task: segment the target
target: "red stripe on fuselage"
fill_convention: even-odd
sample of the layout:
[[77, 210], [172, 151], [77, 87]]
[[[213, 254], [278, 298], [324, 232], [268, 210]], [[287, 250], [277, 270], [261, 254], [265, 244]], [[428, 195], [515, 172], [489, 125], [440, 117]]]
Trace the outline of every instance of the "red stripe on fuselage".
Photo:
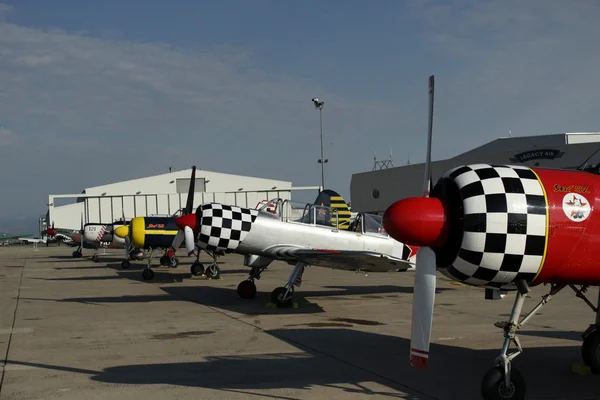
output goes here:
[[[576, 171], [533, 169], [537, 174], [545, 188], [548, 204], [547, 248], [544, 262], [533, 284], [546, 283], [583, 284], [600, 285], [600, 208], [595, 208], [596, 204], [600, 205], [600, 176], [589, 173]], [[577, 200], [583, 200], [583, 206], [579, 207]], [[575, 205], [567, 203], [575, 200]]]

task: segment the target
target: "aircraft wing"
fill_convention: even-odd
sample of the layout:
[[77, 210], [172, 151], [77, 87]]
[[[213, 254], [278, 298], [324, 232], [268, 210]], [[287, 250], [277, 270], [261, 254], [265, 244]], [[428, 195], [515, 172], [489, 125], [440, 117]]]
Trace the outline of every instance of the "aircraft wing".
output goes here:
[[300, 261], [310, 265], [338, 269], [354, 271], [360, 270], [366, 272], [388, 272], [405, 271], [408, 269], [414, 269], [414, 265], [408, 261], [380, 253], [368, 251], [359, 251], [320, 249], [311, 249], [286, 246], [276, 246], [263, 251], [269, 256], [275, 259], [292, 262], [296, 262]]
[[23, 235], [8, 235], [0, 236], [0, 242], [1, 240], [16, 239], [20, 239], [21, 237], [25, 237], [32, 236], [32, 234], [25, 234]]
[[45, 239], [31, 238], [23, 237], [19, 237], [18, 240], [24, 241], [30, 243], [46, 243], [46, 241]]

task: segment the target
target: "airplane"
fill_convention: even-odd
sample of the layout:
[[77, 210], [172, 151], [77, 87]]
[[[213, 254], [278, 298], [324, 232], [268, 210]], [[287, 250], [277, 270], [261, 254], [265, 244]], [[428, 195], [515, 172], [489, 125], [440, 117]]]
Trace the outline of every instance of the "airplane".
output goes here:
[[17, 239], [21, 240], [19, 238], [32, 236], [32, 234], [24, 234], [10, 235], [2, 233], [1, 235], [0, 233], [0, 242], [13, 239]]
[[[155, 276], [151, 266], [154, 256], [154, 251], [158, 249], [166, 250], [160, 258], [160, 264], [164, 266], [168, 266], [173, 268], [179, 266], [179, 260], [175, 255], [176, 250], [180, 246], [174, 247], [172, 245], [175, 237], [178, 232], [178, 228], [175, 221], [178, 216], [193, 212], [193, 206], [195, 187], [196, 166], [192, 166], [192, 170], [190, 183], [187, 200], [185, 208], [177, 211], [174, 215], [162, 217], [158, 216], [135, 217], [128, 224], [118, 227], [114, 230], [114, 236], [123, 240], [127, 249], [132, 246], [138, 249], [150, 250], [150, 254], [146, 268], [142, 272], [143, 279], [150, 280]], [[126, 269], [130, 268], [130, 263], [127, 256], [130, 253], [126, 249], [126, 257], [121, 264], [122, 268]]]
[[[189, 256], [197, 249], [206, 251], [214, 260], [206, 269], [208, 277], [219, 276], [218, 257], [226, 253], [244, 254], [244, 265], [251, 268], [248, 278], [238, 285], [236, 293], [245, 300], [256, 296], [255, 282], [270, 263], [276, 260], [284, 261], [295, 266], [285, 286], [276, 288], [271, 295], [271, 301], [279, 307], [292, 306], [295, 287], [300, 287], [305, 267], [311, 265], [329, 268], [367, 273], [374, 272], [404, 271], [414, 268], [416, 253], [412, 248], [389, 237], [381, 225], [381, 216], [364, 213], [359, 213], [353, 224], [347, 224], [339, 213], [340, 209], [308, 203], [298, 206], [297, 202], [276, 198], [256, 209], [247, 208], [212, 202], [200, 204], [194, 215], [190, 213], [175, 219], [179, 230], [172, 246], [177, 248], [183, 241]], [[203, 264], [197, 261], [192, 266], [192, 273], [196, 275], [205, 271]], [[329, 191], [318, 195], [317, 201], [323, 196], [340, 197], [336, 192]], [[348, 215], [348, 207], [343, 203], [344, 212]], [[346, 228], [340, 230], [340, 223]]]
[[[457, 282], [485, 289], [485, 299], [497, 300], [514, 291], [515, 299], [509, 320], [494, 325], [504, 330], [503, 346], [491, 369], [482, 377], [481, 392], [483, 399], [524, 399], [526, 391], [525, 378], [513, 365], [515, 357], [523, 351], [518, 338], [518, 330], [567, 285], [595, 311], [597, 320], [583, 333], [582, 358], [594, 373], [600, 373], [600, 310], [591, 303], [584, 294], [589, 286], [600, 286], [600, 270], [597, 263], [600, 258], [600, 225], [595, 192], [600, 186], [600, 149], [575, 170], [567, 170], [482, 163], [455, 167], [443, 173], [433, 187], [431, 177], [431, 152], [434, 93], [434, 75], [429, 77], [429, 123], [423, 192], [423, 196], [400, 199], [389, 206], [383, 216], [383, 226], [393, 239], [420, 248], [416, 266], [413, 298], [410, 363], [413, 368], [427, 368], [436, 289], [436, 271]], [[550, 284], [549, 293], [519, 322], [524, 302], [531, 287]], [[517, 349], [509, 354], [511, 342]]]
[[[122, 226], [126, 225], [130, 223], [123, 218], [110, 224], [88, 223], [84, 224], [83, 231], [83, 248], [89, 248], [94, 250], [94, 253], [91, 258], [94, 262], [99, 262], [98, 252], [100, 248], [125, 249], [131, 259], [142, 259], [144, 254], [140, 255], [139, 249], [132, 249], [126, 248], [125, 240], [114, 234], [115, 230]], [[74, 257], [82, 257], [81, 246], [73, 254]]]

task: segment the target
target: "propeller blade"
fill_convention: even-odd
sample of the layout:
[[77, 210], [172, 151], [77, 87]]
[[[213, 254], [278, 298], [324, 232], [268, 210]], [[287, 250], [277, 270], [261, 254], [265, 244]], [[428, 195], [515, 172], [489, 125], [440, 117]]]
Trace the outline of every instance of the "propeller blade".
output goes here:
[[435, 86], [435, 82], [434, 75], [429, 76], [429, 103], [428, 124], [428, 128], [427, 149], [425, 166], [424, 177], [424, 183], [423, 192], [425, 197], [429, 197], [431, 185], [432, 178], [431, 169], [431, 151], [432, 143], [433, 121], [434, 94]]
[[183, 242], [185, 238], [185, 236], [184, 231], [180, 230], [179, 229], [172, 243], [171, 247], [176, 251], [180, 247]]
[[195, 190], [195, 182], [196, 170], [196, 166], [192, 166], [192, 172], [190, 184], [188, 194], [186, 206], [185, 210], [185, 214], [191, 214], [193, 211], [194, 194]]
[[420, 369], [426, 369], [428, 361], [433, 313], [435, 299], [436, 283], [436, 256], [432, 249], [428, 247], [420, 247], [416, 263], [416, 271], [414, 288], [412, 318], [410, 361], [411, 366]]
[[125, 258], [126, 260], [129, 259], [130, 249], [130, 240], [129, 235], [128, 235], [124, 237], [125, 244], [124, 249], [125, 247]]
[[195, 249], [195, 245], [194, 234], [193, 230], [189, 226], [185, 226], [184, 231], [185, 243], [186, 249], [188, 256], [194, 253]]

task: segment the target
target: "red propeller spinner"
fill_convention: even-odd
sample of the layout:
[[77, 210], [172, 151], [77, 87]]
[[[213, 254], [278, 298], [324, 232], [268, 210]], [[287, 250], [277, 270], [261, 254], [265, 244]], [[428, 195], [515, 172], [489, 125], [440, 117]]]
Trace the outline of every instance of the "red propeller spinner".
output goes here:
[[196, 214], [188, 214], [178, 217], [175, 221], [176, 224], [180, 230], [184, 230], [186, 226], [190, 227], [193, 230], [195, 230], [196, 224]]
[[57, 233], [56, 229], [54, 227], [54, 222], [51, 227], [46, 230], [47, 235], [51, 237], [55, 236]]
[[449, 230], [449, 223], [443, 203], [440, 199], [428, 197], [413, 197], [400, 200], [392, 204], [385, 212], [383, 218], [383, 226], [392, 238], [408, 245], [419, 246], [438, 247], [443, 245], [447, 238]]

